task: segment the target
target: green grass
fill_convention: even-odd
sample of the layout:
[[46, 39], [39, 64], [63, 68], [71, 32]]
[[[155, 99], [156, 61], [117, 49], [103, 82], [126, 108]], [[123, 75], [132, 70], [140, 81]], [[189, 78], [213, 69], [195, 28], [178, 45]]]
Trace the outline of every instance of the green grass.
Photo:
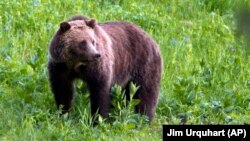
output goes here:
[[[0, 140], [16, 140], [21, 141], [32, 140], [70, 140], [74, 141], [81, 140], [162, 140], [162, 124], [180, 124], [181, 117], [187, 117], [187, 124], [250, 124], [250, 66], [248, 48], [249, 44], [240, 34], [236, 34], [236, 28], [235, 13], [241, 5], [233, 0], [155, 0], [142, 2], [133, 0], [103, 1], [99, 0], [91, 1], [84, 0], [66, 1], [35, 0], [31, 1], [25, 0], [19, 2], [15, 1], [1, 0], [0, 5], [0, 113]], [[164, 70], [162, 78], [160, 96], [155, 118], [152, 124], [148, 125], [145, 121], [145, 117], [134, 114], [131, 107], [122, 108], [118, 106], [111, 114], [112, 121], [108, 122], [99, 117], [100, 125], [92, 127], [92, 119], [90, 115], [88, 95], [81, 82], [77, 82], [75, 103], [73, 112], [61, 118], [55, 107], [54, 101], [48, 83], [47, 65], [48, 57], [48, 45], [59, 23], [76, 14], [80, 14], [97, 19], [98, 21], [121, 20], [131, 21], [139, 25], [155, 38], [160, 47], [164, 61]], [[245, 5], [249, 5], [248, 0], [241, 0]], [[121, 98], [117, 103], [123, 104]]]

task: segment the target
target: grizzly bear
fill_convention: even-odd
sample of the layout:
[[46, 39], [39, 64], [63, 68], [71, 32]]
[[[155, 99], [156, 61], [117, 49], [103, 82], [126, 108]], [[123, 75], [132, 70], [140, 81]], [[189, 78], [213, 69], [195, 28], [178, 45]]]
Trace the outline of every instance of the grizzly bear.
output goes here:
[[150, 123], [153, 119], [158, 99], [160, 81], [162, 70], [162, 59], [159, 48], [155, 41], [144, 31], [138, 26], [129, 22], [116, 21], [103, 23], [99, 23], [94, 19], [90, 19], [86, 17], [78, 15], [60, 23], [60, 27], [52, 38], [49, 48], [49, 57], [48, 66], [49, 80], [56, 104], [58, 108], [61, 104], [63, 113], [70, 111], [74, 92], [74, 88], [73, 83], [75, 79], [80, 79], [85, 82], [90, 94], [91, 113], [93, 114], [97, 113], [106, 118], [108, 117], [108, 111], [111, 104], [111, 88], [115, 83], [123, 87], [127, 94], [129, 94], [129, 87], [130, 81], [140, 86], [135, 95], [135, 98], [140, 100], [140, 103], [135, 107], [135, 111], [138, 113], [147, 115]]

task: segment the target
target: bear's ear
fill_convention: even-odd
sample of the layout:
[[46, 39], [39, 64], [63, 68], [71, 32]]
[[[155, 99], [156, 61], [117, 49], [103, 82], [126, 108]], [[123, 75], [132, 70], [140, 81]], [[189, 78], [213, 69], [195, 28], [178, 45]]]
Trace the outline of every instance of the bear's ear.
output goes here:
[[65, 32], [70, 29], [71, 26], [70, 25], [68, 22], [62, 22], [60, 25], [60, 30], [63, 32]]
[[91, 19], [91, 20], [86, 21], [86, 23], [89, 27], [94, 28], [95, 27], [97, 23], [95, 19]]

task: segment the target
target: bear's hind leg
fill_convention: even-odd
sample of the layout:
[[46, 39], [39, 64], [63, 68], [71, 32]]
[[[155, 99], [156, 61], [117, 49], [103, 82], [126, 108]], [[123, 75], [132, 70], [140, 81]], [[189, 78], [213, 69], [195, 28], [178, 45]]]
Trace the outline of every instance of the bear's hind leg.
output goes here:
[[148, 117], [149, 123], [151, 123], [154, 117], [156, 104], [157, 104], [158, 94], [158, 88], [149, 87], [141, 86], [136, 93], [136, 98], [140, 99], [140, 103], [135, 107], [135, 111], [138, 113], [147, 115]]

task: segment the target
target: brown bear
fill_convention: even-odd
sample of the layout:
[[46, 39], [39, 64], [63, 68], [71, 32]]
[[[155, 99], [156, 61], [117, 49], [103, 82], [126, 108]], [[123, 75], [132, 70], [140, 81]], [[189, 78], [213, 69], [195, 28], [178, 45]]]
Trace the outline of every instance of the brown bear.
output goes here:
[[153, 119], [158, 98], [160, 81], [162, 70], [162, 59], [158, 45], [156, 43], [149, 35], [136, 25], [128, 22], [117, 21], [102, 23], [98, 23], [93, 19], [78, 15], [61, 23], [59, 28], [53, 37], [49, 47], [49, 58], [48, 65], [49, 81], [57, 107], [62, 106], [62, 113], [68, 112], [71, 108], [74, 90], [73, 83], [75, 79], [82, 79], [86, 84], [90, 94], [91, 112], [93, 114], [98, 113], [97, 112], [105, 118], [108, 117], [108, 110], [111, 103], [111, 88], [115, 83], [123, 87], [127, 94], [129, 94], [129, 83], [132, 82], [138, 85], [139, 88], [135, 95], [135, 99], [140, 99], [140, 103], [135, 108], [135, 112], [148, 115], [149, 123]]

